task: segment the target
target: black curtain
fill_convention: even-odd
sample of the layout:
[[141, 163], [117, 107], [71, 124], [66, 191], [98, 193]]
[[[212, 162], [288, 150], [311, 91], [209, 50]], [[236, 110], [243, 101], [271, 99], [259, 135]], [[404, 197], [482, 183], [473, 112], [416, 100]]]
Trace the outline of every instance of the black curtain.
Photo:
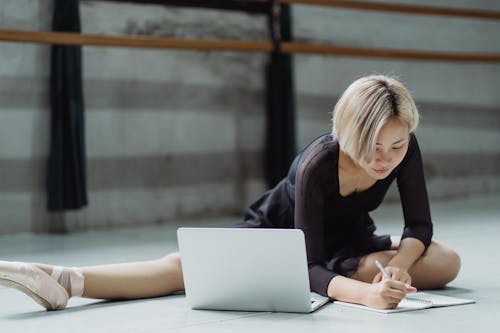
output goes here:
[[290, 165], [296, 153], [295, 142], [295, 108], [292, 55], [281, 53], [279, 46], [281, 40], [292, 41], [291, 26], [291, 14], [289, 5], [280, 5], [279, 14], [271, 12], [270, 19], [270, 25], [271, 37], [274, 43], [275, 47], [270, 56], [270, 62], [267, 68], [267, 119], [266, 152], [266, 181], [268, 186], [272, 187], [278, 183], [287, 173]]
[[[84, 114], [82, 78], [82, 70], [81, 47], [53, 45], [51, 49], [51, 72], [50, 91], [51, 113], [51, 127], [50, 150], [48, 165], [48, 184], [47, 189], [48, 201], [47, 205], [49, 211], [58, 211], [81, 208], [87, 204], [85, 143], [84, 130]], [[80, 32], [79, 0], [54, 0], [53, 22], [52, 31]]]

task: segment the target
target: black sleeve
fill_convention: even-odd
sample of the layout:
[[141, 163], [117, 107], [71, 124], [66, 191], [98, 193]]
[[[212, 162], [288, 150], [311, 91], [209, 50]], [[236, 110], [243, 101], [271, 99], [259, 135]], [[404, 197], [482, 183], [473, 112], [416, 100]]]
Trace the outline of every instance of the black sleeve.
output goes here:
[[316, 169], [314, 161], [310, 161], [299, 164], [296, 175], [295, 206], [295, 228], [301, 229], [304, 233], [305, 237], [309, 274], [310, 286], [311, 290], [324, 296], [328, 296], [327, 293], [328, 285], [333, 277], [339, 275], [329, 270], [324, 265], [325, 261], [324, 247], [324, 220], [323, 216], [324, 208], [324, 196], [322, 183], [317, 175]]
[[408, 151], [406, 156], [402, 163], [401, 169], [397, 177], [397, 181], [403, 212], [405, 224], [402, 239], [410, 237], [420, 240], [424, 245], [426, 249], [430, 245], [433, 233], [433, 227], [431, 219], [428, 196], [424, 176], [422, 159], [419, 147], [415, 136], [411, 134]]

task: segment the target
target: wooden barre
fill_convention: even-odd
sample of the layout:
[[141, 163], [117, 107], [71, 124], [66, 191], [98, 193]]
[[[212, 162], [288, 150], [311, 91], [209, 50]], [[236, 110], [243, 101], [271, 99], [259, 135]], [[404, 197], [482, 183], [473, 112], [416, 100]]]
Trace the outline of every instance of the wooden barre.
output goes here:
[[268, 41], [251, 41], [229, 40], [192, 40], [132, 35], [97, 35], [66, 32], [41, 32], [18, 30], [0, 30], [0, 41], [23, 42], [47, 44], [65, 45], [122, 47], [139, 48], [157, 48], [180, 49], [203, 50], [223, 50], [253, 52], [267, 52], [272, 51], [273, 47], [272, 43]]
[[[64, 45], [118, 47], [141, 48], [172, 49], [219, 51], [254, 52], [270, 52], [274, 49], [271, 41], [212, 40], [194, 40], [141, 36], [108, 36], [61, 32], [39, 32], [16, 30], [0, 30], [0, 41], [48, 44]], [[500, 54], [488, 53], [467, 53], [445, 52], [416, 51], [373, 48], [365, 48], [342, 46], [313, 44], [293, 42], [281, 42], [280, 49], [283, 53], [294, 54], [307, 54], [330, 55], [381, 58], [390, 58], [412, 60], [430, 60], [464, 62], [500, 62]]]
[[[420, 15], [430, 15], [456, 17], [461, 17], [479, 19], [489, 19], [496, 20], [500, 19], [500, 12], [496, 11], [490, 11], [473, 9], [449, 8], [429, 6], [409, 5], [401, 4], [383, 3], [360, 1], [330, 0], [276, 0], [276, 2], [283, 4], [311, 5], [315, 6], [334, 7], [340, 8], [362, 10], [409, 14]], [[270, 2], [270, 0], [256, 0], [260, 2]]]
[[412, 60], [428, 60], [454, 62], [500, 62], [500, 54], [492, 53], [468, 53], [427, 51], [407, 50], [386, 49], [378, 48], [368, 48], [328, 45], [282, 42], [281, 47], [282, 52], [291, 54], [300, 53], [307, 54], [330, 55], [348, 56], [357, 57], [386, 58], [390, 58]]

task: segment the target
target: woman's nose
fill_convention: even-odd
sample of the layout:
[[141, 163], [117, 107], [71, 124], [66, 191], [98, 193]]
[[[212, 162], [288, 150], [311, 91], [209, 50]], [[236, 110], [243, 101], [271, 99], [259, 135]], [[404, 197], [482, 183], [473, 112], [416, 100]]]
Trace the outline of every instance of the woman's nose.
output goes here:
[[381, 152], [378, 157], [379, 161], [385, 163], [391, 163], [393, 159], [390, 153], [387, 153]]

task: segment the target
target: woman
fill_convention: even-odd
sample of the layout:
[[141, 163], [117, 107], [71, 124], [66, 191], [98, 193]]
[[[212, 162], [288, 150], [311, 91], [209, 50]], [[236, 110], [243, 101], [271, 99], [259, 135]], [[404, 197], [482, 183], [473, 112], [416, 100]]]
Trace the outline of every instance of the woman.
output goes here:
[[[311, 290], [337, 300], [362, 304], [377, 308], [395, 308], [407, 293], [420, 288], [439, 288], [454, 279], [459, 272], [460, 260], [457, 254], [446, 245], [432, 240], [432, 225], [420, 151], [413, 131], [418, 125], [418, 111], [407, 89], [395, 79], [384, 76], [369, 76], [358, 79], [350, 85], [339, 100], [334, 109], [332, 134], [320, 136], [297, 155], [286, 178], [250, 206], [240, 227], [300, 228], [305, 234]], [[0, 262], [0, 283], [14, 287], [24, 292], [49, 310], [65, 309], [68, 297], [77, 296], [104, 299], [132, 299], [166, 295], [184, 289], [180, 255], [173, 253], [163, 258], [151, 261], [79, 268], [63, 268], [40, 264]], [[401, 238], [374, 235], [375, 227], [368, 213], [379, 206], [389, 186], [395, 179], [398, 185], [404, 216], [404, 229]], [[378, 259], [391, 275], [391, 279], [383, 279], [375, 264]]]

